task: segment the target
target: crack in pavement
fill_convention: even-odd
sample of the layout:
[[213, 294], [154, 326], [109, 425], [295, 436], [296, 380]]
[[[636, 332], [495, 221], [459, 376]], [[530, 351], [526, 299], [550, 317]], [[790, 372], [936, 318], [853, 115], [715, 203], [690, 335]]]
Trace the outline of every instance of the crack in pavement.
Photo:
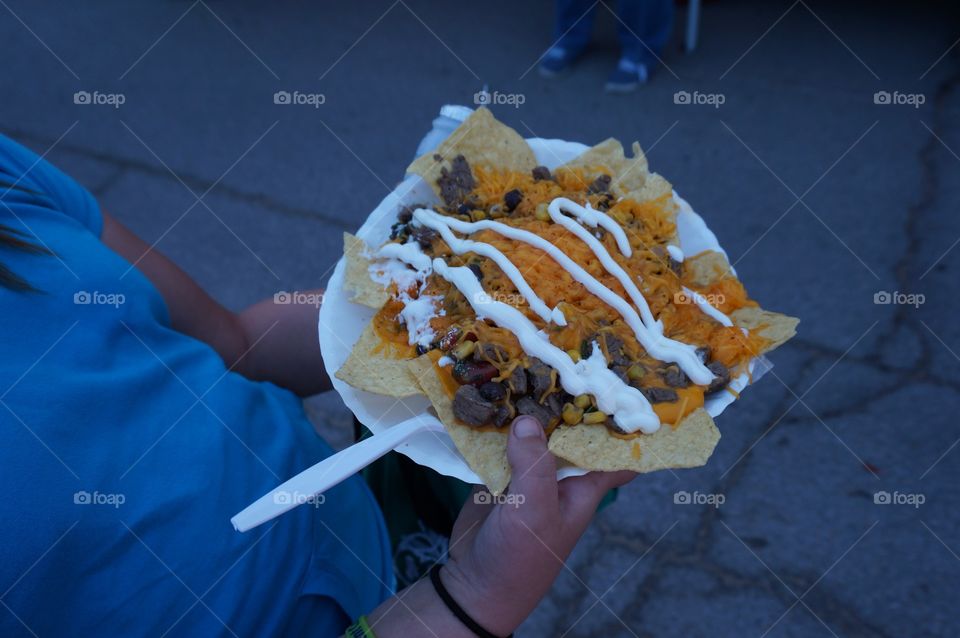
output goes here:
[[[716, 530], [721, 514], [718, 508], [705, 508], [696, 527], [692, 545], [664, 542], [648, 556], [650, 563], [645, 575], [625, 584], [631, 588], [622, 618], [638, 633], [648, 604], [656, 601], [668, 569], [681, 567], [697, 571], [708, 577], [716, 584], [707, 597], [713, 597], [733, 591], [759, 591], [776, 597], [789, 606], [796, 600], [783, 583], [795, 591], [805, 591], [820, 580], [820, 574], [791, 570], [775, 575], [771, 573], [747, 574], [718, 562], [712, 556], [718, 537]], [[900, 391], [919, 384], [933, 384], [960, 392], [960, 383], [934, 376], [931, 371], [933, 345], [909, 306], [896, 305], [893, 316], [880, 331], [870, 351], [863, 355], [847, 354], [850, 363], [867, 367], [894, 378], [880, 389], [870, 388], [852, 398], [845, 396], [843, 402], [820, 413], [822, 418], [840, 418], [864, 412], [877, 395]], [[960, 83], [960, 68], [939, 82], [934, 93], [932, 130], [917, 152], [921, 173], [920, 196], [909, 206], [904, 224], [905, 248], [895, 263], [894, 274], [900, 290], [910, 290], [910, 278], [918, 273], [917, 255], [922, 254], [922, 218], [939, 202], [940, 174], [935, 155], [939, 145], [937, 137], [943, 133], [945, 114], [950, 111], [947, 100]], [[850, 603], [846, 604], [826, 585], [821, 585], [804, 597], [812, 609], [844, 633], [888, 638], [889, 634], [866, 618]], [[601, 565], [600, 556], [616, 546], [630, 555], [643, 555], [654, 542], [639, 530], [624, 531], [605, 515], [597, 520], [597, 538], [577, 562], [588, 571], [593, 565]], [[796, 366], [794, 383], [809, 373], [818, 361], [837, 361], [844, 354], [841, 350], [809, 339], [797, 338], [785, 345], [808, 355]], [[899, 334], [916, 336], [920, 351], [912, 366], [895, 366], [883, 360], [883, 348]], [[742, 451], [743, 457], [731, 471], [712, 486], [712, 493], [730, 494], [738, 488], [753, 457], [750, 438]], [[562, 612], [553, 622], [552, 633], [560, 635], [579, 617], [578, 598], [571, 589], [570, 593], [555, 600]], [[786, 388], [766, 419], [760, 421], [760, 433], [791, 404], [792, 395]], [[588, 632], [618, 634], [619, 622], [611, 619]], [[780, 423], [798, 423], [807, 417], [786, 417]], [[578, 636], [587, 631], [574, 628], [568, 635]]]
[[[191, 173], [177, 171], [177, 175], [192, 189], [205, 192], [213, 187], [211, 192], [219, 196], [262, 208], [284, 216], [331, 224], [342, 230], [355, 230], [354, 225], [346, 222], [341, 218], [333, 215], [299, 207], [279, 201], [264, 193], [247, 191], [222, 183], [218, 183]], [[57, 150], [118, 167], [122, 173], [134, 172], [177, 183], [164, 167], [139, 160], [118, 156], [79, 145], [61, 141], [57, 146]], [[4, 127], [3, 132], [9, 137], [42, 145], [50, 146], [54, 140], [45, 136], [24, 130]], [[99, 193], [93, 193], [99, 197], [113, 184], [98, 185]], [[114, 175], [117, 181], [122, 175]]]

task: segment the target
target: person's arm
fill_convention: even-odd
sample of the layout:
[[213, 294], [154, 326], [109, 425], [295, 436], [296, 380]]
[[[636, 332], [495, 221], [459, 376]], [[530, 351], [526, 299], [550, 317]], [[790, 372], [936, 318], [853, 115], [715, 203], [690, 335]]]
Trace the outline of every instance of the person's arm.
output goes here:
[[[106, 245], [133, 264], [157, 287], [168, 307], [173, 328], [208, 344], [221, 356], [227, 366], [251, 379], [270, 381], [305, 396], [330, 389], [330, 381], [323, 367], [317, 334], [318, 307], [310, 304], [277, 304], [270, 298], [234, 314], [214, 300], [181, 269], [156, 249], [151, 247], [107, 213], [103, 213], [104, 224], [101, 239]], [[318, 300], [322, 291], [314, 291]]]
[[[609, 489], [624, 484], [636, 475], [630, 472], [591, 473], [557, 482], [555, 458], [548, 452], [542, 427], [531, 417], [519, 417], [512, 425], [507, 454], [513, 476], [508, 493], [513, 497], [498, 505], [480, 504], [469, 498], [455, 524], [450, 544], [450, 559], [440, 572], [440, 578], [455, 601], [475, 622], [494, 635], [505, 636], [513, 632], [532, 611], [548, 591], [566, 559], [591, 520], [600, 501]], [[418, 636], [471, 637], [475, 636], [446, 607], [427, 578], [403, 590], [368, 615], [368, 622], [379, 638]]]

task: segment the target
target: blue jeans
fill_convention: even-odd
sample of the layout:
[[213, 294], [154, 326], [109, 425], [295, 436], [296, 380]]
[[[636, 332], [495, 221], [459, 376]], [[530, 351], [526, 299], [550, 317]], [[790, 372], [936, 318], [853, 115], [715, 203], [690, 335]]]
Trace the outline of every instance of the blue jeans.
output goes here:
[[[651, 67], [656, 66], [671, 32], [674, 8], [672, 0], [618, 0], [616, 10], [618, 33], [621, 45], [622, 57]], [[558, 46], [574, 54], [582, 52], [590, 40], [593, 22], [598, 3], [593, 0], [557, 0], [557, 22], [555, 35]]]

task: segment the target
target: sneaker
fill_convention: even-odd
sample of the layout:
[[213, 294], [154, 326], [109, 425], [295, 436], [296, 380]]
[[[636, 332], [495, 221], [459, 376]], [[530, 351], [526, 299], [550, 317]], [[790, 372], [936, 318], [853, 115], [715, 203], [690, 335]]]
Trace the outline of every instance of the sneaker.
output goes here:
[[544, 56], [539, 65], [539, 72], [541, 76], [549, 78], [559, 75], [571, 67], [577, 56], [573, 53], [556, 46], [549, 49]]
[[623, 93], [630, 92], [648, 81], [649, 73], [647, 65], [624, 58], [619, 61], [617, 66], [608, 78], [605, 88], [607, 92]]

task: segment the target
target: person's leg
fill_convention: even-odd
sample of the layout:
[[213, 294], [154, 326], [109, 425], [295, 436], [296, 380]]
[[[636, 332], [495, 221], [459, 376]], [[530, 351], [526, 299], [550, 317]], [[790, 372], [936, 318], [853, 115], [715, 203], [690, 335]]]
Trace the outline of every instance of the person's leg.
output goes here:
[[574, 54], [579, 54], [586, 48], [591, 36], [593, 23], [596, 12], [596, 3], [592, 0], [556, 0], [557, 19], [555, 31], [555, 40], [558, 46], [567, 50]]
[[585, 49], [590, 40], [596, 7], [594, 0], [556, 0], [556, 22], [554, 34], [554, 43], [544, 56], [540, 64], [541, 75], [550, 76], [555, 75], [568, 68]]
[[619, 0], [617, 5], [618, 33], [621, 44], [622, 57], [636, 63], [642, 63], [653, 69], [659, 63], [665, 46], [672, 31], [674, 8], [673, 0]]
[[650, 71], [660, 63], [660, 58], [671, 33], [673, 18], [673, 0], [619, 0], [617, 12], [619, 37], [621, 44], [621, 56], [617, 66], [608, 80], [606, 87], [607, 91], [620, 92], [630, 91], [647, 81]]

